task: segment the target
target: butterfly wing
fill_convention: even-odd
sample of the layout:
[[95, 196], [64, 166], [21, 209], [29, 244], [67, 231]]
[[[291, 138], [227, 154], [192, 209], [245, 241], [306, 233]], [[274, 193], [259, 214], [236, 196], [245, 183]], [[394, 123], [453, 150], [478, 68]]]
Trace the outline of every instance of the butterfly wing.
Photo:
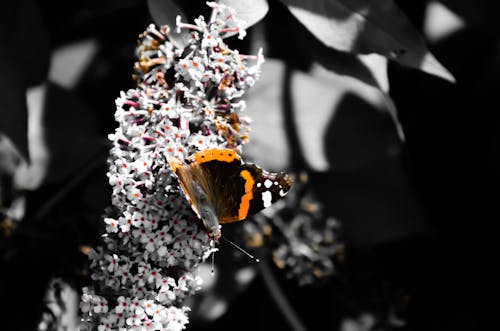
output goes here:
[[[175, 158], [169, 160], [171, 166], [178, 178], [181, 187], [192, 207], [207, 229], [215, 237], [220, 236], [219, 224], [222, 216], [227, 222], [238, 221], [238, 211], [239, 197], [244, 194], [244, 181], [238, 174], [242, 164], [240, 158], [234, 151], [227, 149], [212, 149], [199, 152], [190, 157], [187, 164]], [[224, 217], [221, 214], [221, 210], [225, 211]]]
[[[251, 199], [248, 203], [248, 209], [245, 217], [255, 214], [268, 207], [272, 204], [286, 195], [290, 189], [292, 184], [291, 178], [286, 173], [275, 173], [266, 171], [254, 164], [243, 164], [242, 174], [245, 171], [249, 173], [252, 180], [253, 180], [251, 194]], [[242, 201], [243, 207], [246, 208], [245, 201]]]
[[227, 149], [210, 149], [193, 154], [186, 165], [176, 159], [169, 161], [172, 168], [177, 175], [182, 189], [189, 200], [194, 210], [203, 221], [207, 229], [215, 236], [220, 236], [219, 224], [229, 223], [243, 220], [248, 216], [256, 213], [269, 206], [287, 193], [291, 186], [291, 179], [286, 174], [268, 172], [253, 164], [243, 163], [240, 158], [234, 151]]

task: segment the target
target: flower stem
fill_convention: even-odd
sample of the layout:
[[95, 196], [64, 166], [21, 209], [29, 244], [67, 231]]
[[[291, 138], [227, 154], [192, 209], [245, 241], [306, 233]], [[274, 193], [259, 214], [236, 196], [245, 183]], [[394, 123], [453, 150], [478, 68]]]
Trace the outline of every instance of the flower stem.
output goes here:
[[273, 274], [271, 269], [267, 261], [263, 260], [258, 265], [259, 270], [264, 282], [277, 306], [287, 321], [293, 331], [307, 331], [307, 329], [298, 316], [297, 312], [293, 308], [280, 287], [276, 279]]

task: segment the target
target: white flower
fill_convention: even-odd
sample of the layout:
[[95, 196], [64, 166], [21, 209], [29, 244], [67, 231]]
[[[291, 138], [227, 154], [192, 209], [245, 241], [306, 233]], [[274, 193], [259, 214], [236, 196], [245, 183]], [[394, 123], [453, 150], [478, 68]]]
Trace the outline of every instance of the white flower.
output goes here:
[[131, 202], [135, 204], [138, 204], [139, 201], [142, 200], [143, 196], [142, 192], [136, 187], [133, 187], [136, 185], [131, 185], [131, 186], [127, 188], [127, 199]]
[[107, 268], [108, 273], [112, 273], [118, 265], [119, 258], [118, 257], [116, 254], [109, 255], [105, 254], [104, 257], [105, 261], [108, 263]]
[[179, 331], [185, 328], [185, 326], [188, 322], [186, 311], [189, 309], [181, 309], [174, 307], [171, 307], [167, 308], [167, 317], [165, 322], [167, 322], [167, 326], [166, 330], [171, 331]]
[[114, 233], [118, 232], [119, 228], [119, 223], [117, 220], [110, 218], [105, 218], [104, 221], [107, 225], [106, 227], [106, 231], [110, 233]]
[[140, 158], [131, 163], [132, 171], [134, 171], [138, 174], [141, 174], [147, 172], [149, 168], [150, 164], [149, 160], [148, 160], [145, 158]]
[[114, 310], [115, 310], [116, 313], [123, 313], [129, 310], [130, 304], [130, 299], [123, 296], [121, 296], [117, 298], [117, 304]]
[[107, 301], [103, 298], [96, 298], [93, 302], [94, 306], [93, 307], [93, 312], [96, 313], [106, 313], [108, 312], [108, 308]]

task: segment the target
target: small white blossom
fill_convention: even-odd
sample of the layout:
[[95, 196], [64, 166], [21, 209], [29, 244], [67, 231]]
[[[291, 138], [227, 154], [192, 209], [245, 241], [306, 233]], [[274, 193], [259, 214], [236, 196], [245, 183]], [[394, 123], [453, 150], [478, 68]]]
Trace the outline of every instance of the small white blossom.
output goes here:
[[119, 231], [119, 223], [117, 220], [110, 218], [105, 218], [104, 221], [107, 225], [106, 227], [106, 231], [110, 233], [115, 233]]

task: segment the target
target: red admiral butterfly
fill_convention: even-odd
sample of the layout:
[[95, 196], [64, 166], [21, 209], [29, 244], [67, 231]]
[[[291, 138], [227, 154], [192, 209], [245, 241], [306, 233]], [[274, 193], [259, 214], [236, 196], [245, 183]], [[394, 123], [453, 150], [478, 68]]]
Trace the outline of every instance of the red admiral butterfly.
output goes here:
[[283, 173], [270, 173], [253, 164], [243, 162], [238, 154], [230, 149], [209, 149], [192, 154], [185, 163], [174, 157], [169, 159], [170, 166], [177, 176], [181, 187], [196, 214], [202, 220], [212, 239], [217, 240], [221, 237], [220, 225], [243, 220], [248, 216], [256, 213], [269, 206], [276, 201], [287, 194], [291, 186], [292, 182], [289, 176]]

